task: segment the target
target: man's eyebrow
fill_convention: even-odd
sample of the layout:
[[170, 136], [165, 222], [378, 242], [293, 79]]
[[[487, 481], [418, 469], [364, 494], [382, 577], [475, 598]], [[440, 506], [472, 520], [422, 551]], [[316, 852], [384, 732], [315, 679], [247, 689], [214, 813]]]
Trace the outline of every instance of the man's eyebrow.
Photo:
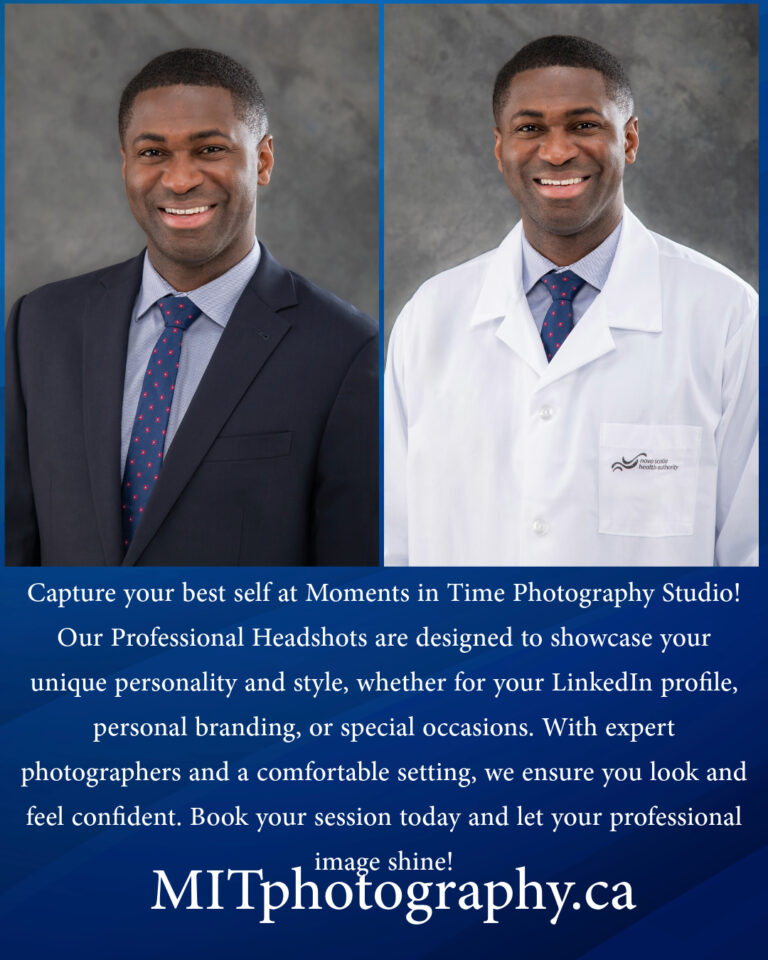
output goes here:
[[[591, 106], [585, 106], [566, 110], [565, 117], [580, 116], [587, 114], [593, 114], [603, 118], [603, 113], [596, 108]], [[531, 117], [541, 119], [545, 117], [542, 111], [524, 108], [512, 114], [511, 120], [513, 121], [522, 117]]]
[[[191, 134], [189, 140], [196, 140], [205, 139], [213, 137], [221, 137], [231, 142], [231, 137], [223, 131], [217, 128], [212, 128]], [[166, 142], [166, 138], [162, 135], [149, 132], [142, 132], [134, 138], [133, 143], [135, 144], [143, 140], [154, 142], [162, 143]]]
[[214, 128], [205, 130], [192, 134], [189, 138], [193, 140], [210, 138], [211, 137], [220, 137], [231, 141], [231, 137], [223, 131], [217, 128]]
[[602, 112], [596, 108], [591, 106], [586, 106], [584, 107], [576, 108], [566, 111], [566, 116], [579, 116], [587, 114], [593, 114], [602, 117], [604, 116]]
[[135, 144], [142, 140], [148, 140], [154, 142], [165, 142], [166, 138], [161, 135], [151, 133], [147, 132], [143, 132], [138, 135], [134, 138], [133, 143]]
[[543, 112], [525, 108], [524, 108], [514, 113], [510, 119], [513, 120], [526, 116], [537, 118], [543, 118], [544, 115]]

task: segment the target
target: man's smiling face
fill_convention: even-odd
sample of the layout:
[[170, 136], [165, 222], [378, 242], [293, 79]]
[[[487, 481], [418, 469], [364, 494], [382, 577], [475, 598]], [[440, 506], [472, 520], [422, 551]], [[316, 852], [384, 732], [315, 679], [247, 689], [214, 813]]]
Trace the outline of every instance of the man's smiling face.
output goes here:
[[591, 69], [559, 66], [526, 70], [513, 77], [495, 134], [495, 153], [499, 169], [521, 208], [526, 237], [542, 253], [561, 243], [556, 238], [568, 238], [582, 256], [600, 244], [617, 225], [623, 212], [623, 176], [625, 164], [634, 162], [638, 144], [637, 119], [625, 117], [617, 103], [608, 95], [602, 73]]
[[196, 288], [225, 272], [246, 256], [254, 243], [257, 185], [268, 184], [273, 164], [271, 136], [264, 136], [259, 142], [245, 121], [236, 116], [230, 91], [220, 87], [179, 85], [150, 89], [139, 94], [133, 103], [122, 146], [124, 182], [131, 211], [146, 234], [150, 260], [164, 278], [183, 291]]

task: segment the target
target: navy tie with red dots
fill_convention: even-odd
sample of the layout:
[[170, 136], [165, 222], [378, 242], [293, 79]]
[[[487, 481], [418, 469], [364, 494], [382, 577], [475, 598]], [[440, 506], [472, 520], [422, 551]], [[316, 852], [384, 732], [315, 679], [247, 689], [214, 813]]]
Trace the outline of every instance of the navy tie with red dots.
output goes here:
[[551, 294], [553, 301], [542, 324], [541, 336], [548, 361], [551, 360], [573, 328], [573, 298], [583, 286], [586, 281], [570, 270], [560, 273], [550, 272], [541, 278]]
[[180, 360], [183, 333], [199, 316], [201, 311], [189, 298], [168, 296], [157, 301], [165, 322], [165, 327], [151, 353], [139, 399], [125, 467], [122, 490], [122, 524], [125, 548], [129, 546], [144, 512], [161, 467], [167, 430]]

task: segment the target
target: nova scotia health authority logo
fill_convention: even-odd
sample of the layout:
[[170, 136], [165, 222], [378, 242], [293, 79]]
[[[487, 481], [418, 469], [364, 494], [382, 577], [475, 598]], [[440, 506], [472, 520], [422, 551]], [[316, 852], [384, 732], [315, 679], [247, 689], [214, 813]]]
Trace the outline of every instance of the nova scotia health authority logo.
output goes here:
[[668, 458], [649, 458], [647, 453], [641, 452], [629, 459], [622, 457], [622, 459], [614, 462], [611, 467], [612, 472], [623, 472], [637, 468], [641, 471], [675, 471], [679, 469], [679, 464], [670, 462]]

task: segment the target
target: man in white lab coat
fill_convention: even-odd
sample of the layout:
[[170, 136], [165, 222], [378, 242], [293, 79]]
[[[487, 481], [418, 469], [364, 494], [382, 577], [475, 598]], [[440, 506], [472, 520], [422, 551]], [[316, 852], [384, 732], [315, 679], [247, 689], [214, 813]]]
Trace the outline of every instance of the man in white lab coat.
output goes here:
[[403, 565], [748, 565], [757, 563], [757, 296], [751, 287], [716, 262], [646, 230], [623, 204], [624, 165], [635, 162], [639, 135], [630, 86], [619, 62], [599, 45], [575, 37], [547, 37], [527, 45], [500, 70], [494, 91], [495, 153], [499, 169], [522, 210], [522, 219], [498, 248], [427, 281], [404, 308], [391, 337], [385, 385], [385, 562]]

